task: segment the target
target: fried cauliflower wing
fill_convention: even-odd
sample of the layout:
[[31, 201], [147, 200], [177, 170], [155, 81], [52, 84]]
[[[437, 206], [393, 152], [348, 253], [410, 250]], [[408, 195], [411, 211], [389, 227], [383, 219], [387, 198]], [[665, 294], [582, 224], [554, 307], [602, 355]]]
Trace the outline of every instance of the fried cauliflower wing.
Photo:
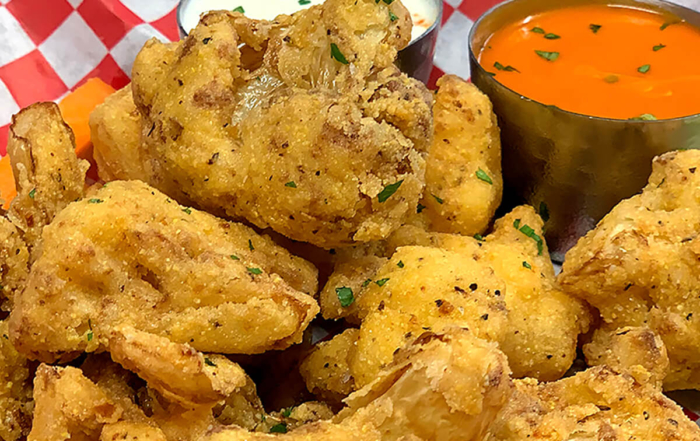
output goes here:
[[617, 328], [647, 326], [662, 338], [670, 360], [670, 372], [663, 383], [666, 390], [700, 388], [700, 301], [697, 294], [700, 288], [697, 276], [700, 251], [700, 213], [697, 202], [700, 198], [700, 173], [695, 172], [700, 163], [700, 151], [691, 150], [680, 152], [671, 152], [655, 158], [649, 182], [642, 193], [621, 202], [590, 232], [567, 253], [559, 283], [564, 291], [586, 301], [599, 310], [606, 332], [614, 332]]
[[29, 270], [29, 252], [26, 244], [17, 228], [4, 216], [0, 216], [0, 311], [8, 311], [11, 309], [12, 299], [15, 292], [23, 288], [27, 278]]
[[357, 329], [351, 328], [327, 341], [317, 344], [314, 350], [303, 362], [300, 367], [300, 371], [309, 391], [324, 400], [333, 403], [337, 403], [354, 391], [355, 386], [350, 367], [350, 361], [355, 351], [360, 331]]
[[6, 321], [0, 321], [0, 438], [4, 441], [15, 441], [26, 438], [31, 427], [32, 415], [32, 389], [31, 372], [29, 361], [15, 350], [8, 337], [8, 326]]
[[[178, 205], [161, 193], [138, 181], [114, 182], [64, 209], [44, 231], [42, 252], [32, 267], [26, 289], [15, 298], [15, 306], [10, 317], [10, 338], [20, 352], [46, 362], [72, 359], [82, 352], [109, 350], [113, 341], [112, 332], [122, 325], [206, 352], [231, 353], [257, 353], [270, 349], [283, 348], [300, 341], [304, 330], [319, 309], [311, 294], [316, 291], [316, 270], [307, 262], [293, 256], [267, 238], [242, 225], [223, 221], [208, 214]], [[155, 340], [147, 349], [158, 354], [158, 344]]]
[[512, 389], [506, 358], [494, 344], [478, 339], [466, 330], [452, 329], [443, 333], [424, 332], [396, 354], [394, 362], [386, 367], [374, 381], [345, 400], [348, 407], [331, 421], [324, 421], [302, 426], [284, 435], [259, 434], [232, 428], [214, 428], [205, 439], [217, 441], [280, 439], [297, 440], [365, 440], [369, 441], [409, 439], [414, 440], [481, 440], [490, 424], [507, 401]]
[[426, 185], [421, 203], [425, 207], [418, 210], [425, 216], [432, 231], [470, 235], [484, 232], [500, 203], [503, 189], [501, 165], [500, 133], [490, 100], [475, 86], [454, 75], [446, 75], [437, 80], [437, 91], [433, 108], [434, 122], [434, 134], [426, 162]]
[[[120, 153], [133, 151], [135, 119], [124, 91], [97, 110], [91, 121], [98, 161], [106, 164], [105, 176], [140, 178], [184, 204], [193, 205], [218, 215], [247, 220], [261, 228], [270, 228], [290, 238], [326, 248], [382, 239], [399, 227], [416, 206], [424, 185], [424, 157], [432, 136], [431, 96], [420, 82], [406, 77], [392, 64], [398, 50], [410, 42], [410, 16], [400, 2], [329, 0], [323, 4], [271, 22], [251, 20], [237, 13], [211, 12], [181, 43], [165, 45], [154, 40], [147, 42], [135, 61], [132, 86], [134, 102], [141, 117], [138, 152], [126, 156]], [[130, 166], [133, 161], [141, 161], [143, 170]]]
[[22, 231], [24, 240], [33, 247], [40, 238], [43, 227], [49, 224], [58, 213], [70, 203], [83, 197], [85, 184], [85, 175], [89, 167], [88, 161], [78, 159], [75, 153], [75, 142], [72, 130], [62, 119], [58, 106], [53, 103], [37, 103], [26, 108], [13, 116], [7, 148], [11, 161], [18, 195], [12, 202], [8, 216], [15, 226]]
[[646, 384], [629, 373], [620, 373], [606, 366], [599, 366], [552, 383], [540, 384], [531, 379], [516, 381], [516, 390], [491, 427], [484, 441], [526, 441], [545, 440], [549, 441], [590, 440], [622, 441], [637, 440], [653, 441], [672, 440], [694, 441], [700, 439], [700, 430], [696, 424], [688, 419], [678, 405], [664, 396], [651, 384]]

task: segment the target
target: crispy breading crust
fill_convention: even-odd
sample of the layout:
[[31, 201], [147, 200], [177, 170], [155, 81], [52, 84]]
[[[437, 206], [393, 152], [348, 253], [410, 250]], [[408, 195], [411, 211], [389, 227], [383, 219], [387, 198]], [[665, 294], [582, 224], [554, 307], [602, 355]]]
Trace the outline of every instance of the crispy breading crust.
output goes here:
[[558, 280], [563, 290], [588, 302], [599, 310], [606, 329], [610, 331], [623, 327], [648, 326], [661, 337], [666, 347], [671, 365], [670, 373], [663, 383], [666, 390], [700, 388], [700, 304], [697, 293], [700, 289], [697, 274], [698, 270], [700, 215], [697, 205], [700, 194], [700, 173], [695, 172], [700, 163], [700, 151], [691, 150], [680, 152], [671, 152], [655, 158], [649, 182], [642, 193], [621, 202], [590, 232], [567, 253], [562, 273]]
[[82, 352], [109, 349], [111, 330], [121, 324], [133, 326], [137, 330], [163, 336], [175, 343], [187, 343], [199, 351], [227, 353], [257, 353], [270, 349], [283, 348], [301, 340], [303, 332], [319, 309], [311, 295], [316, 286], [316, 270], [307, 262], [292, 256], [270, 240], [239, 224], [230, 223], [177, 204], [141, 182], [113, 182], [93, 194], [91, 198], [69, 205], [44, 231], [44, 248], [31, 270], [27, 287], [15, 300], [15, 307], [10, 316], [10, 338], [20, 351], [40, 360], [70, 359]]
[[350, 328], [327, 342], [320, 342], [314, 350], [304, 361], [299, 368], [309, 391], [324, 400], [333, 403], [338, 403], [356, 389], [350, 368], [350, 360], [356, 348], [359, 333], [358, 329]]
[[7, 441], [16, 441], [22, 439], [28, 435], [32, 422], [32, 390], [31, 371], [28, 360], [16, 351], [9, 340], [7, 321], [0, 321], [0, 439]]
[[3, 262], [0, 266], [0, 311], [9, 311], [11, 308], [12, 300], [15, 292], [23, 288], [27, 279], [29, 268], [29, 251], [17, 228], [4, 216], [0, 216], [0, 262]]

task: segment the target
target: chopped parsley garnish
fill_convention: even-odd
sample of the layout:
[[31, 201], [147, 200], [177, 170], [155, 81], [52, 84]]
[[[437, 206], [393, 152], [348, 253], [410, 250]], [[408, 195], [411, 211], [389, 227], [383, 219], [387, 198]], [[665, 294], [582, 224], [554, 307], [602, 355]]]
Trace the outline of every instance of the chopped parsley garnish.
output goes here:
[[532, 267], [527, 261], [523, 261], [522, 264], [522, 266], [528, 269], [532, 269]]
[[484, 241], [484, 239], [482, 235], [480, 234], [475, 234], [473, 237], [478, 241]]
[[214, 367], [218, 366], [208, 358], [206, 356], [204, 359], [204, 363], [209, 366]]
[[617, 75], [611, 74], [606, 76], [602, 79], [607, 83], [612, 84], [617, 82], [619, 81], [619, 77]]
[[281, 415], [284, 417], [290, 417], [291, 413], [292, 413], [293, 407], [290, 407], [285, 409], [281, 412]]
[[500, 63], [498, 61], [494, 63], [494, 66], [497, 70], [511, 72], [517, 72], [519, 73], [520, 71], [512, 66], [509, 65], [505, 66]]
[[287, 424], [283, 422], [270, 427], [270, 433], [287, 433]]
[[553, 40], [561, 38], [559, 35], [552, 33], [548, 33], [543, 37], [546, 39]]
[[385, 278], [383, 279], [382, 279], [375, 281], [376, 284], [381, 287], [382, 286], [388, 281], [390, 280], [389, 278]]
[[383, 0], [385, 4], [389, 5], [393, 3], [394, 0]]
[[476, 171], [476, 177], [492, 186], [493, 182], [489, 175], [480, 168]]
[[535, 233], [535, 230], [527, 224], [518, 229], [520, 232], [532, 239], [537, 243], [538, 255], [541, 255], [543, 250], [543, 241], [541, 237]]
[[559, 52], [551, 52], [547, 51], [535, 50], [535, 53], [542, 58], [548, 61], [555, 61], [559, 56]]
[[347, 307], [351, 305], [354, 301], [354, 297], [352, 289], [348, 287], [340, 287], [336, 289], [336, 294], [340, 303], [342, 307]]
[[88, 324], [89, 330], [87, 334], [87, 341], [89, 342], [93, 340], [94, 334], [92, 328], [91, 320], [89, 318], [88, 320]]
[[235, 8], [231, 11], [234, 12], [245, 13], [245, 11], [243, 7], [241, 6], [239, 6]]
[[666, 45], [662, 44], [658, 44], [653, 47], [653, 51], [658, 51], [666, 47]]
[[547, 204], [543, 201], [542, 200], [539, 206], [539, 212], [540, 216], [545, 223], [549, 220], [550, 216], [549, 210]]
[[366, 287], [370, 284], [372, 280], [368, 278], [369, 279], [367, 279], [363, 282], [362, 287]]
[[88, 201], [89, 204], [98, 204], [104, 202], [102, 199], [94, 198], [90, 199]]
[[663, 24], [662, 25], [660, 28], [661, 31], [665, 30], [666, 28], [672, 25], [678, 24], [682, 22], [682, 20], [675, 20], [677, 21], [666, 22]]
[[234, 255], [230, 255], [230, 258], [233, 260], [240, 260], [240, 258], [238, 256]]
[[650, 69], [650, 65], [648, 64], [646, 64], [641, 66], [636, 70], [639, 72], [643, 74], [646, 74]]
[[252, 273], [250, 274], [258, 275], [262, 274], [262, 270], [259, 268], [247, 268], [248, 272]]
[[28, 195], [29, 195], [30, 198], [34, 199], [36, 192], [36, 188], [35, 188], [31, 190]]
[[513, 224], [514, 228], [519, 229], [521, 221], [521, 219], [516, 219]]
[[248, 243], [249, 248], [252, 252], [255, 249], [252, 243], [252, 240], [250, 239], [249, 238]]
[[401, 261], [400, 260], [397, 264], [398, 267], [400, 268], [404, 268], [405, 266], [405, 264]]
[[646, 113], [648, 114], [643, 114], [635, 117], [629, 118], [629, 120], [640, 121], [653, 121], [658, 119], [652, 114], [650, 114]]
[[417, 206], [417, 213], [421, 213], [426, 207], [423, 205], [419, 203]]
[[297, 186], [295, 182], [294, 181], [290, 181], [284, 184], [286, 185], [284, 186], [292, 188], [297, 188]]
[[335, 43], [331, 43], [330, 45], [331, 49], [331, 58], [332, 58], [339, 62], [343, 64], [348, 65], [349, 63], [348, 61]]
[[393, 22], [397, 20], [399, 18], [391, 11], [389, 11], [389, 17], [391, 22]]
[[383, 190], [378, 194], [378, 201], [381, 203], [385, 202], [389, 198], [397, 191], [404, 181], [402, 180], [385, 186]]
[[181, 210], [184, 212], [189, 215], [193, 212], [191, 210], [188, 206], [187, 208]]
[[589, 28], [595, 35], [602, 27], [602, 25], [594, 24], [590, 24], [589, 27]]
[[310, 4], [312, 2], [309, 0], [300, 0], [298, 1], [299, 5], [303, 5], [302, 6]]
[[485, 72], [490, 76], [495, 77], [496, 75], [497, 74], [492, 72], [486, 71]]
[[535, 27], [531, 29], [531, 32], [541, 34], [545, 34], [545, 30], [539, 27]]
[[438, 202], [436, 203], [443, 204], [444, 200], [441, 198], [433, 194], [430, 194], [434, 197], [433, 198]]

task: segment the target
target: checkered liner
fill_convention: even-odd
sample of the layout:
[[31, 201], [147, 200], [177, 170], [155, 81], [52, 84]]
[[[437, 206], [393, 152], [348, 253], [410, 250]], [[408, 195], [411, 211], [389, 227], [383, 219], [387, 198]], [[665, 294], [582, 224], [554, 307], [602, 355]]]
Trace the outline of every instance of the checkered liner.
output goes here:
[[[57, 101], [92, 77], [98, 77], [118, 89], [128, 84], [134, 58], [144, 43], [153, 36], [165, 41], [179, 39], [176, 20], [177, 0], [0, 0], [0, 118], [0, 156], [5, 156], [9, 124], [12, 116], [22, 108], [38, 101]], [[442, 26], [437, 43], [434, 65], [428, 86], [433, 87], [436, 80], [445, 73], [453, 73], [465, 78], [470, 78], [467, 36], [475, 20], [500, 0], [444, 0]], [[698, 415], [689, 409], [700, 409], [700, 394], [689, 391], [670, 395], [684, 406], [686, 414], [693, 420], [698, 420]], [[675, 0], [676, 2], [700, 10], [700, 0]]]

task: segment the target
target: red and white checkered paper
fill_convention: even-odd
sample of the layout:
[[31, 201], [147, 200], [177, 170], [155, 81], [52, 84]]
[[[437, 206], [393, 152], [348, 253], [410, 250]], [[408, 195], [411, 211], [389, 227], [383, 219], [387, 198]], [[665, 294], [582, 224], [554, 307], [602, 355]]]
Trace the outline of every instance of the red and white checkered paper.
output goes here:
[[[177, 0], [0, 0], [0, 119], [0, 156], [5, 156], [9, 124], [12, 116], [22, 108], [38, 101], [57, 101], [92, 77], [98, 77], [116, 89], [128, 84], [134, 58], [144, 43], [153, 36], [167, 42], [179, 39], [176, 17]], [[465, 78], [470, 78], [468, 41], [467, 37], [473, 24], [483, 12], [497, 4], [501, 0], [444, 0], [444, 9], [434, 62], [428, 86], [433, 87], [436, 80], [445, 73], [453, 73]], [[684, 406], [685, 413], [696, 422], [700, 408], [700, 393], [692, 390], [669, 394]], [[678, 3], [700, 10], [700, 0], [674, 0]]]

